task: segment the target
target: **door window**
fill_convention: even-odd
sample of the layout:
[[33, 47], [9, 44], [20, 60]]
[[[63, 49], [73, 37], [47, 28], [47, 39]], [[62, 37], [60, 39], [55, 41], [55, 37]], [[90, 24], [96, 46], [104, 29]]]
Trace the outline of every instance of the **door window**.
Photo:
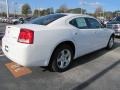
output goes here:
[[100, 28], [102, 27], [100, 23], [95, 19], [91, 18], [86, 18], [87, 23], [89, 28], [91, 29], [95, 29]]
[[81, 18], [76, 18], [70, 21], [70, 24], [80, 29], [84, 29], [88, 28], [87, 24], [84, 18], [80, 17]]

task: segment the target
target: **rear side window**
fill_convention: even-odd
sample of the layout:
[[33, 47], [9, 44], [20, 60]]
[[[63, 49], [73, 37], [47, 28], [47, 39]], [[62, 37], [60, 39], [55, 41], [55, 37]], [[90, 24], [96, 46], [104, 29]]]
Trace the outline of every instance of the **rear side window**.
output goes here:
[[76, 19], [74, 19], [70, 21], [70, 24], [76, 27], [77, 27], [77, 24]]
[[28, 22], [28, 23], [42, 25], [47, 25], [56, 20], [67, 15], [64, 14], [53, 14], [49, 15], [40, 17], [37, 18], [32, 20], [33, 21]]
[[70, 24], [80, 29], [84, 29], [88, 28], [87, 25], [87, 24], [84, 18], [80, 17], [81, 18], [76, 18], [70, 21]]
[[89, 28], [94, 29], [101, 28], [102, 27], [100, 23], [95, 19], [91, 18], [86, 18], [87, 23]]

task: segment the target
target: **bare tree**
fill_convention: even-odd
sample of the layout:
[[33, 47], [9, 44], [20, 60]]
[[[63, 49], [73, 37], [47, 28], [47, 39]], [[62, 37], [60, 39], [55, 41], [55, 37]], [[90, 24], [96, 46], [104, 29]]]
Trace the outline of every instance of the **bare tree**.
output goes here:
[[99, 7], [96, 7], [95, 14], [96, 17], [101, 16], [101, 15], [103, 12], [103, 8], [101, 6], [97, 6]]
[[66, 5], [62, 5], [61, 7], [60, 5], [60, 8], [56, 10], [56, 13], [65, 13], [69, 10], [68, 9]]
[[26, 4], [25, 3], [22, 7], [22, 14], [26, 16], [29, 14], [31, 14], [32, 10], [31, 12], [31, 8], [30, 5]]
[[39, 10], [37, 9], [35, 9], [33, 13], [34, 16], [38, 16], [39, 14]]

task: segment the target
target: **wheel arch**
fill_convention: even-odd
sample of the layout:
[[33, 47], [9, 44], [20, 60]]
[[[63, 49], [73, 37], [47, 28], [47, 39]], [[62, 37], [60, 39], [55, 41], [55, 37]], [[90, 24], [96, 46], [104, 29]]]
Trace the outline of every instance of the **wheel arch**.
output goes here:
[[51, 57], [52, 59], [52, 56], [57, 48], [58, 48], [62, 45], [68, 45], [72, 48], [73, 52], [73, 58], [75, 55], [75, 44], [71, 41], [64, 41], [60, 43], [56, 45], [56, 46], [52, 52], [50, 58], [48, 65], [48, 67], [51, 63], [52, 61]]
[[112, 33], [110, 37], [112, 36], [115, 37], [115, 33]]

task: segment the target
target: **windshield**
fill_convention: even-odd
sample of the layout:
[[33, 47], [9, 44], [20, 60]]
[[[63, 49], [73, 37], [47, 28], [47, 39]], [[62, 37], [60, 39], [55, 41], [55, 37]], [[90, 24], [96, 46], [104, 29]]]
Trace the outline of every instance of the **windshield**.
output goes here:
[[120, 16], [113, 18], [112, 21], [119, 21], [120, 23]]
[[119, 21], [120, 23], [120, 17], [118, 17], [117, 16], [116, 21]]
[[49, 15], [40, 17], [37, 18], [32, 20], [29, 22], [28, 23], [42, 25], [47, 25], [52, 22], [62, 17], [67, 16], [64, 14], [53, 14]]

